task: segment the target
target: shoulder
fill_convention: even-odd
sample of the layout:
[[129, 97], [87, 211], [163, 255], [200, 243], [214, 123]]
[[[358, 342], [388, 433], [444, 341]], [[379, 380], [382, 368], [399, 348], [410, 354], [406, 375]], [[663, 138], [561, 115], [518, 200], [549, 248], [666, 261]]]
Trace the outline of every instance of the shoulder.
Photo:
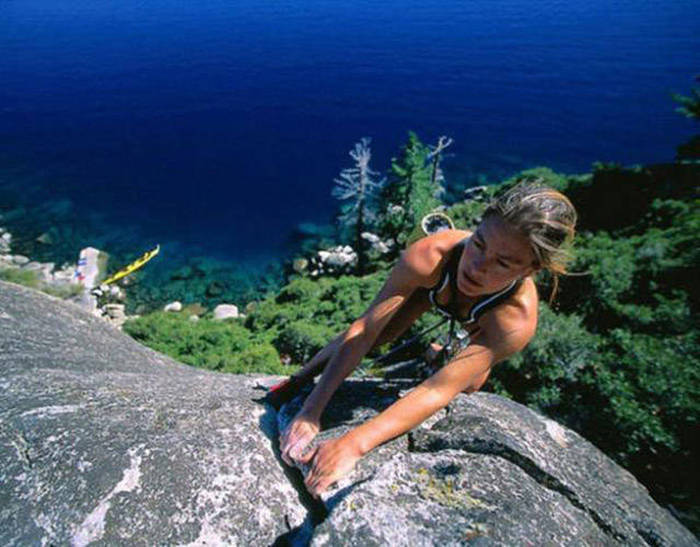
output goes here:
[[414, 243], [402, 253], [400, 263], [408, 270], [423, 279], [427, 286], [435, 283], [439, 278], [443, 265], [453, 248], [461, 241], [472, 234], [469, 230], [445, 230], [422, 238]]
[[528, 344], [535, 334], [537, 326], [539, 301], [535, 284], [531, 277], [524, 279], [517, 291], [502, 304], [487, 312], [480, 318], [479, 323], [483, 333], [484, 343], [489, 346], [500, 360], [505, 359], [511, 355], [520, 351]]

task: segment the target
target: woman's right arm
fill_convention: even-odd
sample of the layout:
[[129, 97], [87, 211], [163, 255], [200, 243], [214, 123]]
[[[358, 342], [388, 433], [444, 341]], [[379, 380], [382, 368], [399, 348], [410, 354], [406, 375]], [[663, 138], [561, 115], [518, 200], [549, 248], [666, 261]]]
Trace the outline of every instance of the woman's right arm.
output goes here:
[[399, 309], [416, 289], [429, 283], [435, 268], [441, 257], [428, 237], [413, 244], [405, 253], [393, 269], [387, 281], [380, 292], [365, 313], [351, 324], [349, 328], [328, 346], [335, 346], [321, 377], [299, 413], [280, 436], [282, 458], [289, 463], [295, 459], [299, 459], [303, 451], [319, 431], [320, 418], [331, 397], [343, 381], [356, 367], [373, 346], [379, 335]]

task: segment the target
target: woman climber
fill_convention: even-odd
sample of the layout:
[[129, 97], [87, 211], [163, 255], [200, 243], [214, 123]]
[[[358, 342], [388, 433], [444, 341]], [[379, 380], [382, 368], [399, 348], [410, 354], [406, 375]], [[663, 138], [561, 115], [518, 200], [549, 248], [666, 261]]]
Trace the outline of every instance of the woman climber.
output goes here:
[[[558, 275], [566, 272], [567, 247], [575, 235], [576, 211], [564, 194], [537, 184], [519, 184], [491, 203], [475, 231], [445, 230], [419, 240], [407, 249], [392, 270], [387, 281], [366, 312], [316, 355], [280, 389], [271, 391], [270, 399], [289, 397], [299, 385], [308, 384], [322, 370], [321, 376], [300, 410], [280, 436], [281, 454], [287, 463], [297, 460], [312, 465], [305, 481], [310, 493], [317, 496], [353, 468], [360, 458], [377, 446], [410, 430], [447, 405], [459, 392], [475, 392], [485, 383], [494, 365], [524, 348], [535, 334], [538, 309], [538, 295], [532, 275], [545, 268], [553, 274], [555, 292]], [[397, 338], [420, 316], [433, 307], [451, 319], [451, 327], [461, 323], [462, 339], [434, 349], [442, 366], [414, 389], [376, 416], [338, 438], [322, 442], [312, 450], [304, 451], [319, 431], [321, 415], [335, 391], [371, 349]]]

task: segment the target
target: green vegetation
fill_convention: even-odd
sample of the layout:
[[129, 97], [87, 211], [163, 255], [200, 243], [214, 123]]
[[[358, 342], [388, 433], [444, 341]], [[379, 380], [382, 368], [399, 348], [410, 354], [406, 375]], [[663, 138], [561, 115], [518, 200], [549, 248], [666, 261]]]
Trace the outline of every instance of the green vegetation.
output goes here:
[[266, 341], [258, 339], [247, 329], [234, 320], [218, 321], [207, 319], [192, 322], [185, 314], [164, 312], [156, 312], [124, 323], [124, 330], [135, 339], [152, 348], [193, 366], [225, 372], [238, 373], [249, 373], [254, 372], [274, 374], [287, 374], [295, 369], [282, 365], [276, 349]]
[[24, 270], [17, 268], [7, 268], [5, 269], [0, 269], [0, 280], [10, 282], [32, 288], [38, 289], [41, 284], [38, 274], [34, 271]]
[[49, 285], [43, 282], [36, 271], [19, 269], [20, 268], [4, 268], [0, 270], [0, 280], [10, 282], [38, 290], [53, 296], [64, 299], [69, 298], [78, 294], [83, 290], [79, 285], [69, 285], [55, 286]]
[[431, 149], [421, 142], [415, 133], [411, 132], [407, 143], [403, 148], [399, 157], [392, 159], [388, 182], [383, 189], [381, 199], [381, 214], [379, 222], [379, 230], [382, 237], [392, 239], [398, 243], [392, 257], [398, 256], [398, 252], [405, 247], [407, 242], [415, 238], [423, 216], [437, 207], [440, 203], [437, 197], [441, 189], [437, 180], [433, 175], [433, 165], [430, 159]]

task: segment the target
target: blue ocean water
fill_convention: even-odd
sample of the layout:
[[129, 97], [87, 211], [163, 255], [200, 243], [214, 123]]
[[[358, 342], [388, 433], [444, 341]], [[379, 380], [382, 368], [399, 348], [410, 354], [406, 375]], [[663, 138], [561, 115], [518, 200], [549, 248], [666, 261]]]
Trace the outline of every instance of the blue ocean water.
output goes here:
[[466, 184], [485, 177], [496, 180], [523, 168], [544, 164], [566, 172], [587, 172], [593, 162], [648, 163], [673, 160], [675, 147], [694, 132], [693, 124], [675, 113], [671, 92], [688, 93], [700, 65], [700, 12], [696, 0], [602, 1], [581, 2], [517, 0], [494, 2], [391, 0], [384, 2], [322, 0], [177, 2], [173, 0], [111, 1], [4, 0], [0, 5], [0, 168], [11, 165], [16, 188], [41, 185], [57, 199], [70, 199], [78, 217], [88, 211], [100, 213], [113, 229], [135, 229], [144, 244], [170, 241], [227, 259], [244, 260], [284, 252], [291, 229], [300, 222], [323, 222], [330, 218], [336, 205], [330, 194], [333, 179], [349, 162], [348, 151], [363, 135], [373, 138], [373, 168], [384, 171], [411, 129], [428, 143], [444, 133], [456, 142], [444, 164], [449, 184]]

